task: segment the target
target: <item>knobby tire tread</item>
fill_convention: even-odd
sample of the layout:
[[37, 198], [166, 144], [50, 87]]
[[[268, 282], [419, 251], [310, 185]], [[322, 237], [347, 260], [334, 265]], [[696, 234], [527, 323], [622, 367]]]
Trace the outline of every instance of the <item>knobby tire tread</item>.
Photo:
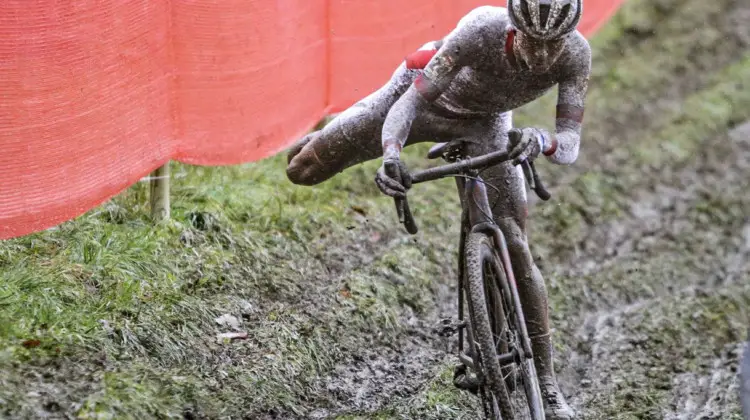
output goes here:
[[472, 314], [472, 324], [474, 338], [479, 345], [483, 374], [490, 389], [495, 396], [504, 420], [513, 420], [513, 411], [510, 405], [510, 397], [501, 370], [490, 324], [490, 320], [485, 293], [483, 269], [483, 264], [486, 254], [482, 250], [487, 248], [491, 251], [490, 255], [494, 255], [491, 238], [484, 234], [476, 233], [470, 233], [467, 239], [465, 251], [466, 255], [466, 265], [467, 297], [469, 301], [469, 307]]
[[[521, 375], [527, 404], [530, 411], [531, 420], [544, 420], [544, 411], [540, 388], [535, 366], [532, 358], [525, 358], [517, 367], [521, 371]], [[514, 293], [511, 290], [511, 285], [499, 259], [496, 259], [495, 271], [498, 278], [499, 286], [499, 291], [502, 296], [502, 305], [507, 311], [505, 315], [507, 318], [508, 326], [511, 327], [515, 334], [520, 334], [521, 328], [521, 321], [515, 310], [510, 309], [514, 307], [512, 297]], [[506, 384], [510, 378], [506, 375]], [[511, 386], [507, 385], [510, 390]]]

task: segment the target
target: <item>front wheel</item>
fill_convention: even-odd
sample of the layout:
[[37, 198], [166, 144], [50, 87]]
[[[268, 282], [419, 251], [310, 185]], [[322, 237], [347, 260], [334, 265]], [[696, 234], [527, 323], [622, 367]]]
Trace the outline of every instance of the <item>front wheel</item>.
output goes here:
[[492, 419], [514, 420], [519, 419], [544, 420], [544, 414], [541, 402], [541, 394], [532, 359], [523, 353], [517, 316], [513, 296], [518, 296], [511, 289], [514, 285], [509, 284], [502, 261], [491, 237], [481, 233], [472, 233], [468, 235], [465, 250], [465, 266], [466, 278], [465, 287], [470, 318], [470, 336], [473, 341], [468, 346], [475, 360], [475, 367], [480, 378], [481, 394], [486, 414]]

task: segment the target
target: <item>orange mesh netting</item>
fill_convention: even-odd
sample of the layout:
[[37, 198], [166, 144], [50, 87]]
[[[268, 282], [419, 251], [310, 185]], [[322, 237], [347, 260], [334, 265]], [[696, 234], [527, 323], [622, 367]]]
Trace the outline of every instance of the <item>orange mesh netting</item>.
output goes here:
[[[201, 165], [237, 164], [271, 156], [299, 137], [327, 113], [343, 109], [383, 84], [403, 57], [426, 42], [447, 33], [466, 12], [487, 2], [475, 0], [216, 0], [212, 1], [96, 0], [3, 0], [0, 4], [0, 146], [0, 239], [28, 234], [76, 217], [128, 187], [170, 159]], [[580, 31], [588, 35], [609, 18], [623, 0], [586, 0]]]

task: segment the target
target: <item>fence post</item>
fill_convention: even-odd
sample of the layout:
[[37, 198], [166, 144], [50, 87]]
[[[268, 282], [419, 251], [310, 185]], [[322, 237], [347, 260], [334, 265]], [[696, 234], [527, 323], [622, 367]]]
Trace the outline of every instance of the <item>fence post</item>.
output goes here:
[[162, 221], [170, 218], [170, 169], [168, 160], [163, 166], [158, 168], [151, 174], [150, 187], [150, 193], [151, 215], [152, 219], [156, 222]]

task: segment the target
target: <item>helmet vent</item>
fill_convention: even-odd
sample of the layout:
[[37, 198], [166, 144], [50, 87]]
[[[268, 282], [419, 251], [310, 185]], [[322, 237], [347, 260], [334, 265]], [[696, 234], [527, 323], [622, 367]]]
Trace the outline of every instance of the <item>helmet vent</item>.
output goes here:
[[521, 31], [539, 39], [545, 40], [556, 39], [574, 30], [581, 16], [583, 0], [508, 0], [508, 10], [512, 24]]
[[533, 21], [531, 15], [528, 3], [529, 2], [521, 1], [522, 16], [524, 21], [529, 23]]
[[568, 3], [562, 7], [561, 13], [557, 16], [560, 16], [558, 25], [559, 24], [563, 24], [567, 16], [568, 17], [571, 13], [571, 9], [572, 7], [570, 3]]
[[547, 25], [547, 21], [551, 10], [551, 6], [547, 4], [543, 4], [539, 6], [540, 10], [540, 27], [544, 27]]

